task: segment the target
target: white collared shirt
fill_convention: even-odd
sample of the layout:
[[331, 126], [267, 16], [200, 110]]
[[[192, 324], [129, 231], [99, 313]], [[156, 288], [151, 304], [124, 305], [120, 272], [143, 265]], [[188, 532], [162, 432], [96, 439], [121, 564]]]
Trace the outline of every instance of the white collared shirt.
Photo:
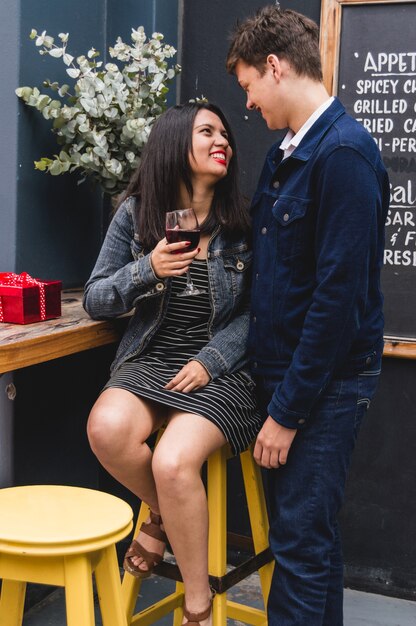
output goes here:
[[314, 111], [314, 112], [305, 122], [296, 134], [291, 130], [289, 129], [282, 142], [279, 147], [284, 151], [284, 159], [291, 155], [295, 149], [312, 126], [324, 112], [331, 105], [334, 100], [333, 95]]

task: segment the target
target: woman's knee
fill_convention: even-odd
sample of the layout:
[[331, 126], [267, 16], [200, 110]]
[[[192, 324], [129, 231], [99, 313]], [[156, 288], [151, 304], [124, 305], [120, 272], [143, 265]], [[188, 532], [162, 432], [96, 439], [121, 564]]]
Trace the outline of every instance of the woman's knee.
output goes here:
[[95, 454], [112, 452], [117, 453], [131, 433], [131, 427], [128, 415], [120, 408], [114, 407], [114, 405], [109, 406], [104, 403], [97, 402], [91, 411], [88, 419], [87, 428], [87, 433], [90, 445]]
[[162, 488], [176, 493], [184, 491], [187, 487], [195, 478], [195, 476], [199, 476], [200, 468], [193, 461], [179, 451], [174, 451], [165, 452], [161, 447], [157, 446], [154, 452], [152, 460], [152, 467], [153, 473], [158, 489]]

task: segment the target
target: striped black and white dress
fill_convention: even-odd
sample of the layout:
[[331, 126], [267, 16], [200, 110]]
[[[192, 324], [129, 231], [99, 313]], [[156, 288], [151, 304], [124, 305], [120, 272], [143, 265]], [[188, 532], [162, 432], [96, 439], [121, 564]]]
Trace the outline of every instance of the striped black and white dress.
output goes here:
[[203, 416], [215, 424], [222, 432], [235, 454], [245, 450], [261, 428], [262, 421], [255, 403], [253, 387], [244, 373], [239, 372], [225, 375], [209, 382], [207, 386], [188, 393], [165, 390], [164, 387], [189, 360], [209, 341], [207, 327], [211, 312], [207, 266], [207, 262], [203, 260], [194, 260], [191, 266], [191, 276], [195, 285], [206, 293], [183, 298], [177, 296], [186, 286], [186, 276], [172, 278], [171, 295], [168, 310], [162, 325], [152, 339], [145, 352], [121, 365], [104, 388], [115, 387], [125, 389], [138, 396], [153, 400], [165, 405]]

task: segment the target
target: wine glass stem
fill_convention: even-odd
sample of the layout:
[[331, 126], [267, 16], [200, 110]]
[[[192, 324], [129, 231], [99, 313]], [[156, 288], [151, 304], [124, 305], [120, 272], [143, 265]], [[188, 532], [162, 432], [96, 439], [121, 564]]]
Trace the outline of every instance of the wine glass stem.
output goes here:
[[194, 288], [191, 277], [190, 270], [188, 267], [186, 274], [187, 282], [187, 290], [191, 290]]

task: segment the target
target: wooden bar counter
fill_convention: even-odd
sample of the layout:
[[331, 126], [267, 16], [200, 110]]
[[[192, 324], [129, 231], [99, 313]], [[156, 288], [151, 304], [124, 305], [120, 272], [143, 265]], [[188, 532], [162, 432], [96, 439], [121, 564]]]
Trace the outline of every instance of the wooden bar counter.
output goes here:
[[126, 322], [125, 316], [114, 320], [98, 321], [92, 320], [84, 310], [82, 306], [82, 299], [83, 291], [79, 289], [62, 291], [62, 316], [55, 319], [25, 325], [9, 324], [0, 324], [0, 374], [58, 358], [93, 348], [118, 342], [122, 335]]
[[[82, 306], [82, 296], [83, 292], [80, 288], [62, 291], [62, 316], [56, 319], [26, 325], [8, 324], [0, 324], [0, 374], [69, 355], [101, 346], [118, 342], [122, 336], [126, 323], [126, 316], [112, 320], [98, 321], [92, 320], [84, 310]], [[416, 343], [386, 338], [384, 353], [385, 357], [408, 359], [416, 359]]]
[[416, 359], [416, 342], [409, 340], [395, 339], [387, 337], [385, 339], [384, 351], [383, 353], [384, 357], [389, 357], [405, 359]]

